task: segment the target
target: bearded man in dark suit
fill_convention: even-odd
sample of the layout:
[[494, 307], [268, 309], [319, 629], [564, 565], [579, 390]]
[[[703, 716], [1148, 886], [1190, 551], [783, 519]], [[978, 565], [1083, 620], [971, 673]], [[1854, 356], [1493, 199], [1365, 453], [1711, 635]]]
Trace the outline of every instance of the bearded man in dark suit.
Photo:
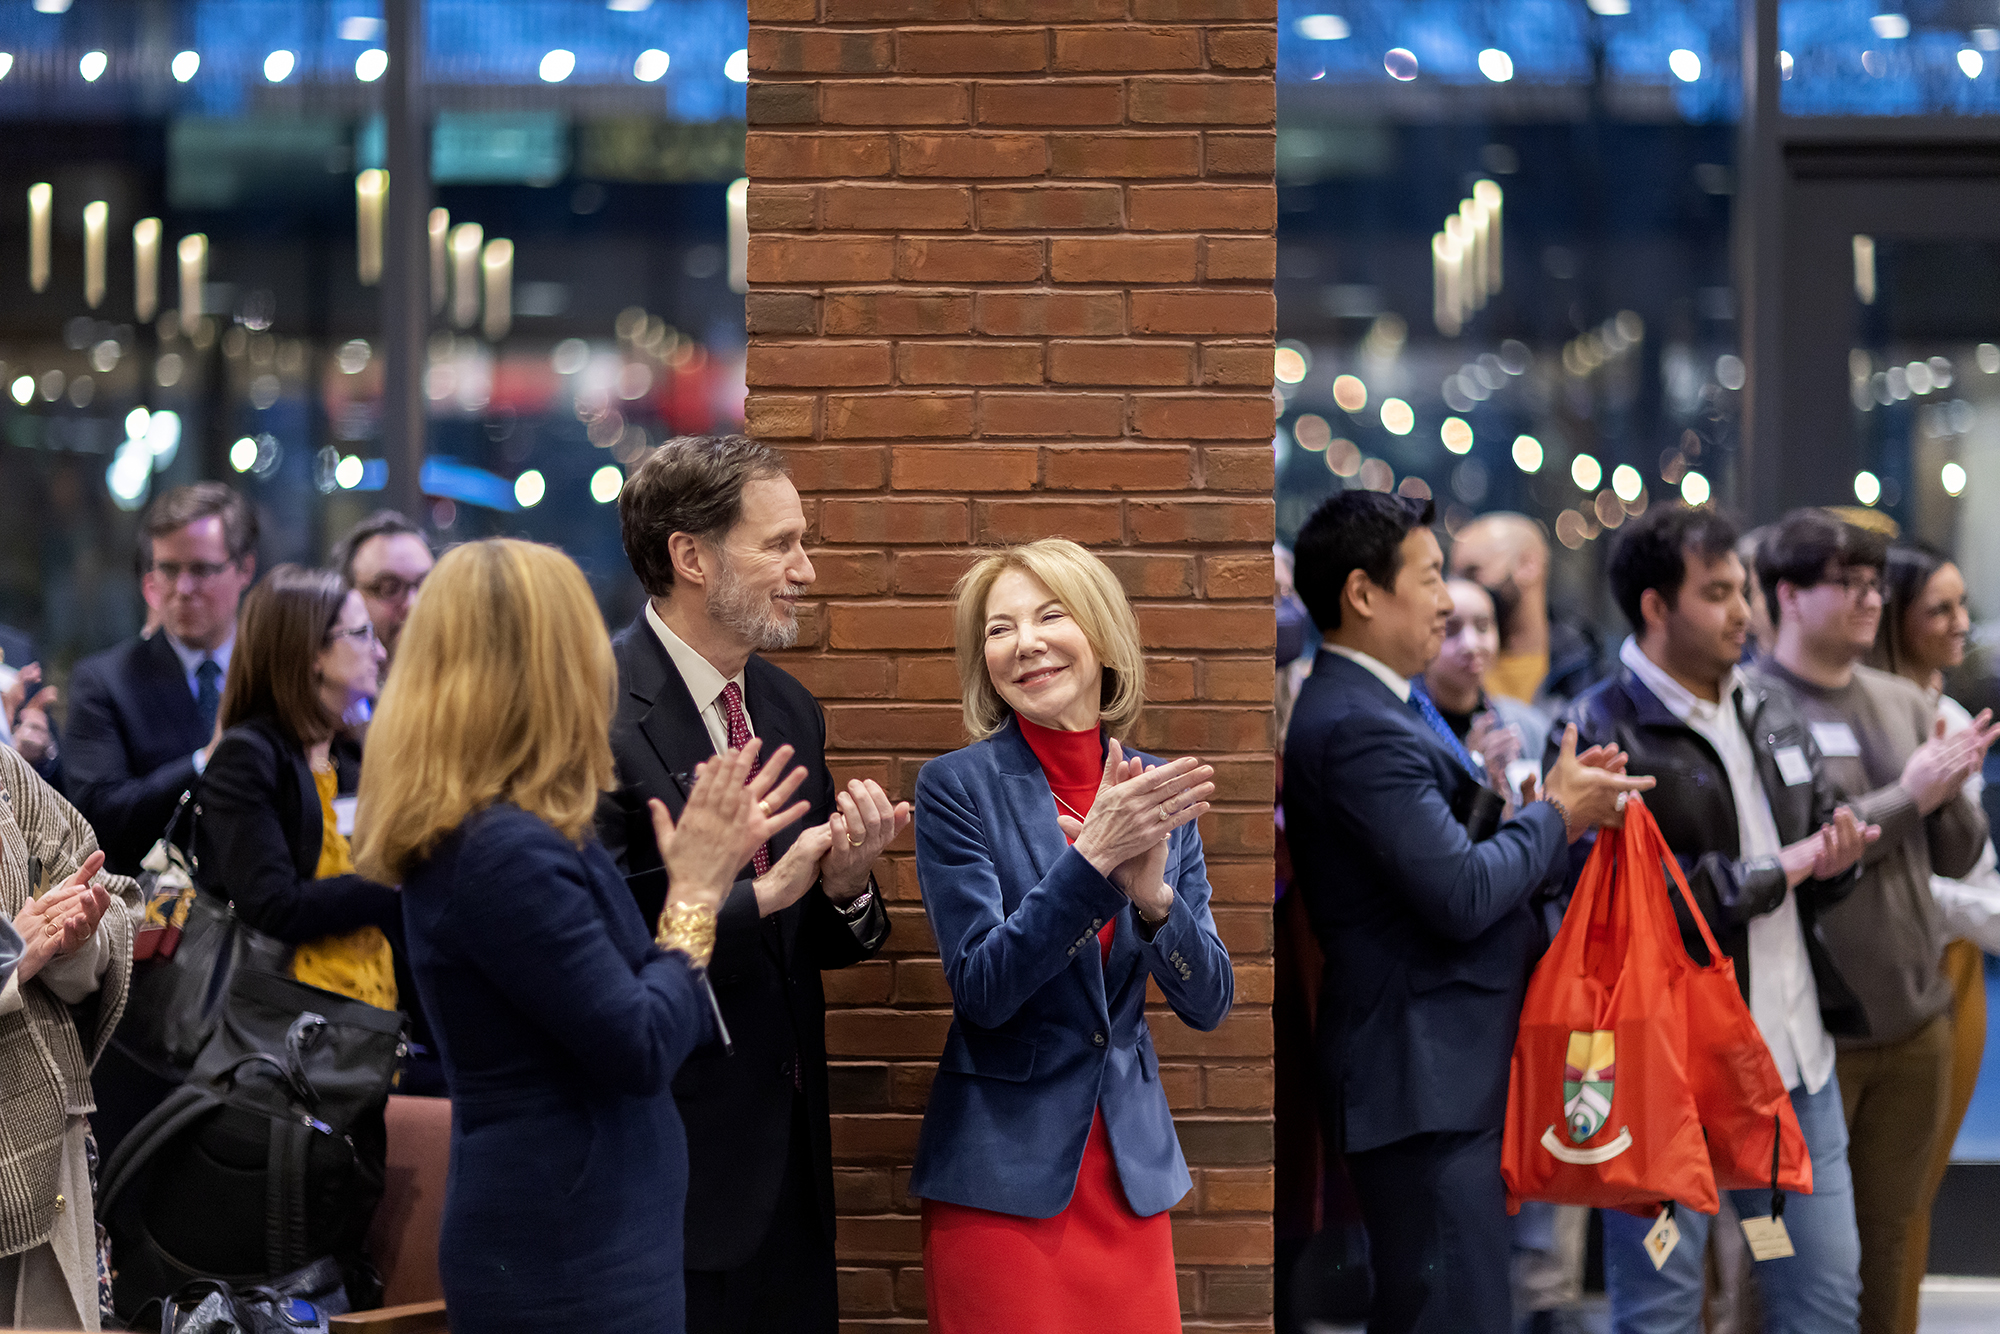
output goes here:
[[758, 737], [765, 760], [786, 746], [808, 775], [798, 793], [812, 808], [745, 866], [720, 911], [710, 975], [733, 1052], [714, 1045], [690, 1057], [673, 1083], [690, 1153], [684, 1251], [689, 1331], [836, 1332], [838, 1327], [830, 1134], [821, 970], [849, 966], [877, 953], [890, 927], [870, 870], [878, 855], [909, 819], [909, 805], [893, 803], [873, 779], [837, 788], [825, 764], [825, 716], [804, 685], [757, 655], [797, 641], [797, 604], [816, 577], [803, 546], [806, 519], [781, 457], [745, 436], [674, 438], [650, 454], [628, 480], [618, 502], [625, 550], [650, 597], [643, 614], [615, 640], [621, 683], [611, 740], [621, 785], [599, 808], [599, 835], [625, 872], [646, 921], [656, 920], [667, 890], [645, 802], [658, 797], [678, 816], [700, 761]]

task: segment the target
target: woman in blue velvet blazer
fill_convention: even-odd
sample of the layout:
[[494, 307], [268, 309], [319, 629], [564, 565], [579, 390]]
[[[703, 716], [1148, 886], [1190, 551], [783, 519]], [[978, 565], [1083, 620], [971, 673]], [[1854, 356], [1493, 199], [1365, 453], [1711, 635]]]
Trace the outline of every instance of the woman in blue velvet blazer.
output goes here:
[[412, 971], [432, 1021], [453, 1103], [450, 1164], [439, 1241], [439, 1266], [452, 1328], [462, 1334], [680, 1334], [685, 1328], [682, 1235], [688, 1148], [670, 1084], [685, 1056], [714, 1032], [702, 968], [714, 943], [716, 909], [753, 849], [806, 812], [805, 802], [783, 808], [805, 776], [781, 746], [752, 780], [756, 742], [703, 763], [678, 825], [656, 801], [653, 820], [670, 887], [658, 927], [643, 921], [625, 882], [592, 832], [596, 800], [613, 778], [608, 732], [616, 676], [608, 638], [589, 587], [575, 564], [555, 549], [505, 539], [463, 545], [439, 560], [401, 637], [398, 671], [371, 726], [358, 803], [359, 861], [374, 878], [400, 883]]
[[[1076, 544], [1053, 538], [987, 557], [960, 581], [956, 637], [968, 728], [980, 740], [925, 766], [917, 783], [916, 822], [919, 882], [953, 997], [954, 1015], [925, 1114], [910, 1193], [925, 1200], [926, 1269], [932, 1330], [1051, 1327], [1178, 1329], [1167, 1211], [1190, 1186], [1144, 1013], [1149, 977], [1185, 1024], [1213, 1030], [1231, 1009], [1234, 973], [1209, 909], [1210, 891], [1196, 818], [1206, 810], [1213, 770], [1190, 758], [1163, 764], [1118, 744], [1142, 704], [1144, 668], [1134, 616], [1109, 569]], [[1061, 1216], [1063, 1225], [1038, 1234], [1035, 1221]]]

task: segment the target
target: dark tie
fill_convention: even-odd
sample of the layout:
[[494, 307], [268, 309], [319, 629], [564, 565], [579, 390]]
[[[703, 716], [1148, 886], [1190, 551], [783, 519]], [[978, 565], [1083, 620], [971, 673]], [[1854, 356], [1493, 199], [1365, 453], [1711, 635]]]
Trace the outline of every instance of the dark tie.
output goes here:
[[217, 718], [221, 695], [220, 687], [223, 671], [220, 665], [211, 658], [204, 658], [197, 666], [195, 673], [197, 683], [196, 704], [201, 723], [204, 747], [213, 733]]
[[1454, 756], [1477, 781], [1485, 782], [1485, 775], [1430, 698], [1421, 678], [1412, 678], [1408, 705], [1417, 714], [1450, 750]]
[[[724, 687], [721, 697], [723, 703], [728, 746], [733, 749], [739, 749], [749, 743], [751, 734], [743, 707], [741, 690], [735, 682], [728, 682]], [[768, 844], [758, 846], [753, 858], [753, 868], [760, 876], [769, 870], [770, 862]]]

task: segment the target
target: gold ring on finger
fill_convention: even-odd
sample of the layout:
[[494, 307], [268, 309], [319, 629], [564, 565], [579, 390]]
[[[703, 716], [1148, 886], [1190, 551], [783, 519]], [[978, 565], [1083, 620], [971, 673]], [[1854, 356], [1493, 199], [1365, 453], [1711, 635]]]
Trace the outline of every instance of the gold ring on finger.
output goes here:
[[765, 819], [770, 818], [772, 813], [767, 801], [760, 800], [758, 804], [761, 813]]
[[848, 840], [851, 846], [857, 847], [862, 846], [865, 840], [860, 838], [855, 838], [850, 836]]

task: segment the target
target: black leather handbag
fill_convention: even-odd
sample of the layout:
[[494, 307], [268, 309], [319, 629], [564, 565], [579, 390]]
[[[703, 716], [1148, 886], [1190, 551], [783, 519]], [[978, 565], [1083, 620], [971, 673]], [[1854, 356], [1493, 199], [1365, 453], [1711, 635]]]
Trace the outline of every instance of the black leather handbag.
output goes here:
[[277, 974], [287, 971], [292, 947], [241, 922], [230, 905], [207, 892], [195, 893], [173, 954], [135, 967], [126, 1010], [113, 1039], [125, 1054], [163, 1079], [177, 1081], [185, 1076], [217, 1027], [235, 973], [246, 968]]

